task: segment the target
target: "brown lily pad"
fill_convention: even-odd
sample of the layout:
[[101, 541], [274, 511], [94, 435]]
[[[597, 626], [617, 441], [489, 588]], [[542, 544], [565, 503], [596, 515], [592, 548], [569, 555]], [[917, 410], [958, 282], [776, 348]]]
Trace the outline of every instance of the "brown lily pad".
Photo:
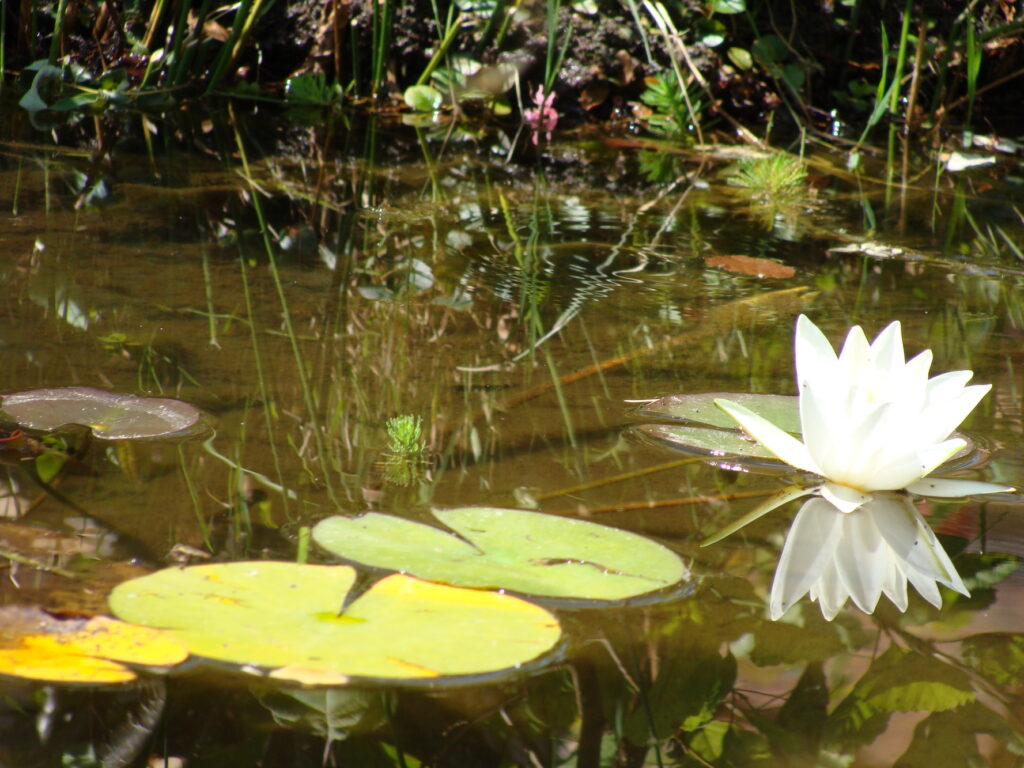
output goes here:
[[202, 413], [189, 403], [167, 398], [153, 398], [111, 393], [103, 390], [85, 387], [70, 387], [33, 390], [3, 396], [0, 406], [7, 415], [24, 427], [41, 431], [50, 431], [69, 424], [76, 424], [88, 427], [96, 437], [109, 440], [178, 437], [186, 437], [199, 429]]

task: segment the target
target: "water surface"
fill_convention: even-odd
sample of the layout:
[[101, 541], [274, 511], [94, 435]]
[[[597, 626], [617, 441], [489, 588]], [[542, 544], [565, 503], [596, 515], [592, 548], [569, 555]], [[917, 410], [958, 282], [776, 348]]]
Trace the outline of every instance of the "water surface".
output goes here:
[[[188, 757], [188, 765], [517, 765], [893, 765], [964, 765], [974, 749], [993, 765], [1015, 765], [1024, 743], [1018, 720], [1024, 597], [1015, 558], [1022, 550], [1017, 498], [922, 506], [972, 590], [970, 600], [947, 592], [941, 612], [914, 596], [905, 615], [885, 603], [870, 617], [849, 606], [830, 624], [806, 601], [773, 624], [765, 607], [772, 574], [793, 507], [777, 511], [711, 548], [698, 542], [757, 503], [743, 494], [779, 487], [780, 479], [700, 463], [635, 435], [636, 401], [687, 392], [793, 393], [792, 335], [796, 316], [804, 311], [837, 343], [852, 323], [870, 334], [899, 319], [909, 353], [932, 348], [935, 372], [968, 368], [994, 389], [963, 426], [989, 459], [973, 476], [1020, 486], [1022, 467], [1021, 224], [1010, 160], [963, 176], [927, 169], [906, 187], [844, 173], [842, 155], [812, 147], [810, 186], [790, 199], [757, 199], [727, 182], [730, 163], [715, 152], [680, 152], [653, 182], [650, 151], [636, 143], [575, 137], [533, 150], [496, 131], [472, 136], [336, 117], [304, 124], [258, 114], [186, 124], [133, 117], [38, 134], [14, 119], [0, 147], [0, 270], [4, 284], [0, 392], [76, 385], [179, 398], [203, 408], [215, 432], [212, 442], [93, 444], [55, 483], [60, 499], [31, 486], [14, 462], [7, 475], [20, 502], [10, 522], [77, 537], [94, 564], [84, 585], [8, 562], [3, 603], [100, 611], [109, 585], [148, 569], [186, 560], [295, 559], [298, 530], [330, 514], [376, 510], [421, 518], [430, 506], [523, 506], [590, 519], [651, 536], [682, 554], [695, 575], [692, 585], [659, 602], [563, 612], [569, 644], [551, 665], [495, 683], [433, 692], [380, 689], [294, 695], [232, 672], [198, 668], [166, 679], [167, 707], [143, 728], [141, 754]], [[46, 689], [11, 683], [3, 717], [3, 764], [28, 766], [87, 756], [108, 748], [127, 719], [164, 695], [160, 678], [128, 691]], [[423, 418], [428, 458], [401, 476], [388, 473], [386, 421], [406, 413]], [[734, 255], [770, 260], [757, 275]], [[299, 705], [349, 707], [327, 718]]]

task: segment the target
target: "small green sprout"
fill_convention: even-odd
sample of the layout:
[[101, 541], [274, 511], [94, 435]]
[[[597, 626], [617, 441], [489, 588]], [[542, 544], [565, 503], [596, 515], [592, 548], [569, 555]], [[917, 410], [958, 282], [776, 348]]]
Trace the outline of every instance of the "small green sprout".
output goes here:
[[805, 190], [807, 175], [806, 165], [800, 157], [778, 151], [769, 156], [742, 160], [738, 165], [734, 174], [730, 179], [730, 183], [749, 190], [755, 198], [770, 199], [797, 195]]
[[425, 448], [423, 441], [421, 416], [401, 415], [389, 419], [386, 424], [389, 441], [388, 450], [394, 454], [407, 455], [422, 453]]
[[390, 419], [385, 423], [389, 441], [388, 446], [384, 453], [382, 464], [385, 480], [392, 485], [408, 486], [421, 476], [425, 460], [426, 447], [423, 436], [421, 416], [401, 415]]

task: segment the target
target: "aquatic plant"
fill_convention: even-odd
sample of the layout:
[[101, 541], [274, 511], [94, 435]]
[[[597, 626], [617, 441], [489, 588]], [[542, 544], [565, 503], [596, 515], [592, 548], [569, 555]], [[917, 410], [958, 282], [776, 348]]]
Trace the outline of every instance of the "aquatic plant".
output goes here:
[[793, 196], [805, 190], [807, 174], [806, 166], [802, 158], [783, 152], [774, 152], [769, 156], [744, 159], [737, 164], [734, 175], [729, 178], [731, 184], [748, 190], [755, 198], [778, 202], [781, 197]]
[[390, 418], [385, 425], [389, 441], [381, 462], [385, 481], [393, 485], [402, 486], [409, 486], [422, 476], [427, 463], [426, 446], [424, 442], [421, 417], [406, 414]]
[[804, 593], [819, 601], [825, 618], [832, 620], [849, 596], [863, 611], [872, 612], [883, 592], [901, 610], [906, 610], [908, 580], [932, 605], [941, 605], [936, 583], [969, 594], [951, 562], [905, 492], [947, 499], [1014, 490], [1003, 485], [972, 480], [932, 477], [931, 473], [968, 444], [951, 434], [990, 389], [990, 385], [966, 385], [973, 373], [959, 370], [928, 379], [932, 355], [930, 349], [905, 362], [899, 322], [891, 323], [870, 345], [860, 327], [852, 328], [838, 357], [821, 331], [805, 316], [798, 317], [795, 347], [802, 441], [741, 403], [720, 397], [714, 401], [763, 447], [787, 464], [822, 479], [819, 485], [790, 487], [766, 501], [712, 541], [790, 501], [809, 494], [817, 496], [803, 505], [790, 530], [772, 587], [771, 616], [778, 619]]
[[562, 635], [560, 623], [548, 610], [509, 595], [424, 582], [399, 573], [385, 577], [366, 589], [357, 588], [355, 568], [266, 561], [239, 562], [166, 569], [117, 585], [109, 597], [113, 613], [143, 626], [158, 626], [182, 641], [193, 655], [238, 665], [263, 667], [272, 678], [310, 684], [341, 685], [353, 678], [440, 682], [446, 678], [508, 673], [557, 647]]
[[646, 88], [641, 95], [641, 101], [652, 111], [646, 119], [647, 127], [652, 133], [669, 138], [682, 138], [691, 134], [694, 126], [698, 124], [704, 105], [696, 94], [687, 94], [675, 75], [662, 73], [646, 79]]
[[534, 96], [535, 107], [523, 111], [523, 121], [530, 129], [532, 143], [536, 145], [542, 133], [546, 141], [550, 141], [552, 132], [558, 123], [558, 114], [553, 105], [556, 95], [553, 91], [546, 91], [542, 85], [537, 87]]
[[927, 349], [907, 363], [905, 359], [899, 322], [892, 323], [869, 345], [859, 325], [852, 328], [838, 357], [824, 335], [805, 315], [798, 317], [795, 348], [803, 442], [741, 404], [724, 399], [714, 401], [775, 456], [791, 466], [820, 477], [823, 482], [798, 494], [818, 493], [839, 511], [849, 514], [873, 499], [874, 492], [903, 490], [928, 496], [957, 498], [972, 494], [1012, 491], [1008, 486], [976, 481], [927, 477], [938, 467], [967, 444], [962, 438], [949, 436], [991, 388], [991, 384], [966, 386], [972, 375], [971, 371], [957, 371], [927, 378], [933, 354]]
[[347, 561], [379, 569], [393, 570], [446, 584], [479, 588], [498, 588], [527, 595], [583, 601], [591, 607], [648, 595], [689, 581], [689, 571], [678, 555], [664, 546], [639, 535], [595, 523], [524, 510], [487, 507], [468, 507], [432, 511], [441, 528], [390, 515], [368, 513], [358, 517], [334, 516], [322, 520], [313, 528], [312, 537], [320, 546]]
[[421, 454], [424, 450], [422, 423], [422, 417], [407, 414], [390, 418], [385, 425], [389, 440], [388, 450], [394, 454], [408, 455]]

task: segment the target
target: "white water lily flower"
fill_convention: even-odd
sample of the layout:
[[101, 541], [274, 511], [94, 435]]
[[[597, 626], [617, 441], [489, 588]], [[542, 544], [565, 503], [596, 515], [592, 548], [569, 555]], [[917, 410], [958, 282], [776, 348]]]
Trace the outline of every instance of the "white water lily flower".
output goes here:
[[852, 328], [838, 357], [822, 332], [804, 315], [797, 320], [795, 352], [803, 442], [742, 405], [722, 399], [715, 401], [750, 435], [782, 461], [823, 478], [822, 485], [789, 494], [757, 510], [756, 517], [797, 496], [816, 492], [842, 512], [850, 513], [872, 500], [874, 492], [904, 490], [932, 497], [954, 497], [1008, 491], [1011, 487], [975, 481], [926, 477], [967, 443], [950, 435], [990, 389], [991, 385], [968, 385], [972, 371], [954, 371], [928, 379], [932, 355], [929, 349], [906, 362], [899, 322], [892, 322], [870, 345], [859, 325]]
[[825, 619], [832, 621], [849, 597], [863, 612], [872, 613], [881, 595], [885, 594], [901, 612], [908, 606], [908, 581], [932, 606], [942, 607], [937, 583], [965, 595], [969, 593], [932, 530], [905, 494], [879, 493], [850, 514], [840, 514], [827, 500], [816, 498], [806, 501], [796, 516], [787, 537], [772, 586], [770, 602], [771, 619], [778, 619], [805, 594], [818, 601]]

